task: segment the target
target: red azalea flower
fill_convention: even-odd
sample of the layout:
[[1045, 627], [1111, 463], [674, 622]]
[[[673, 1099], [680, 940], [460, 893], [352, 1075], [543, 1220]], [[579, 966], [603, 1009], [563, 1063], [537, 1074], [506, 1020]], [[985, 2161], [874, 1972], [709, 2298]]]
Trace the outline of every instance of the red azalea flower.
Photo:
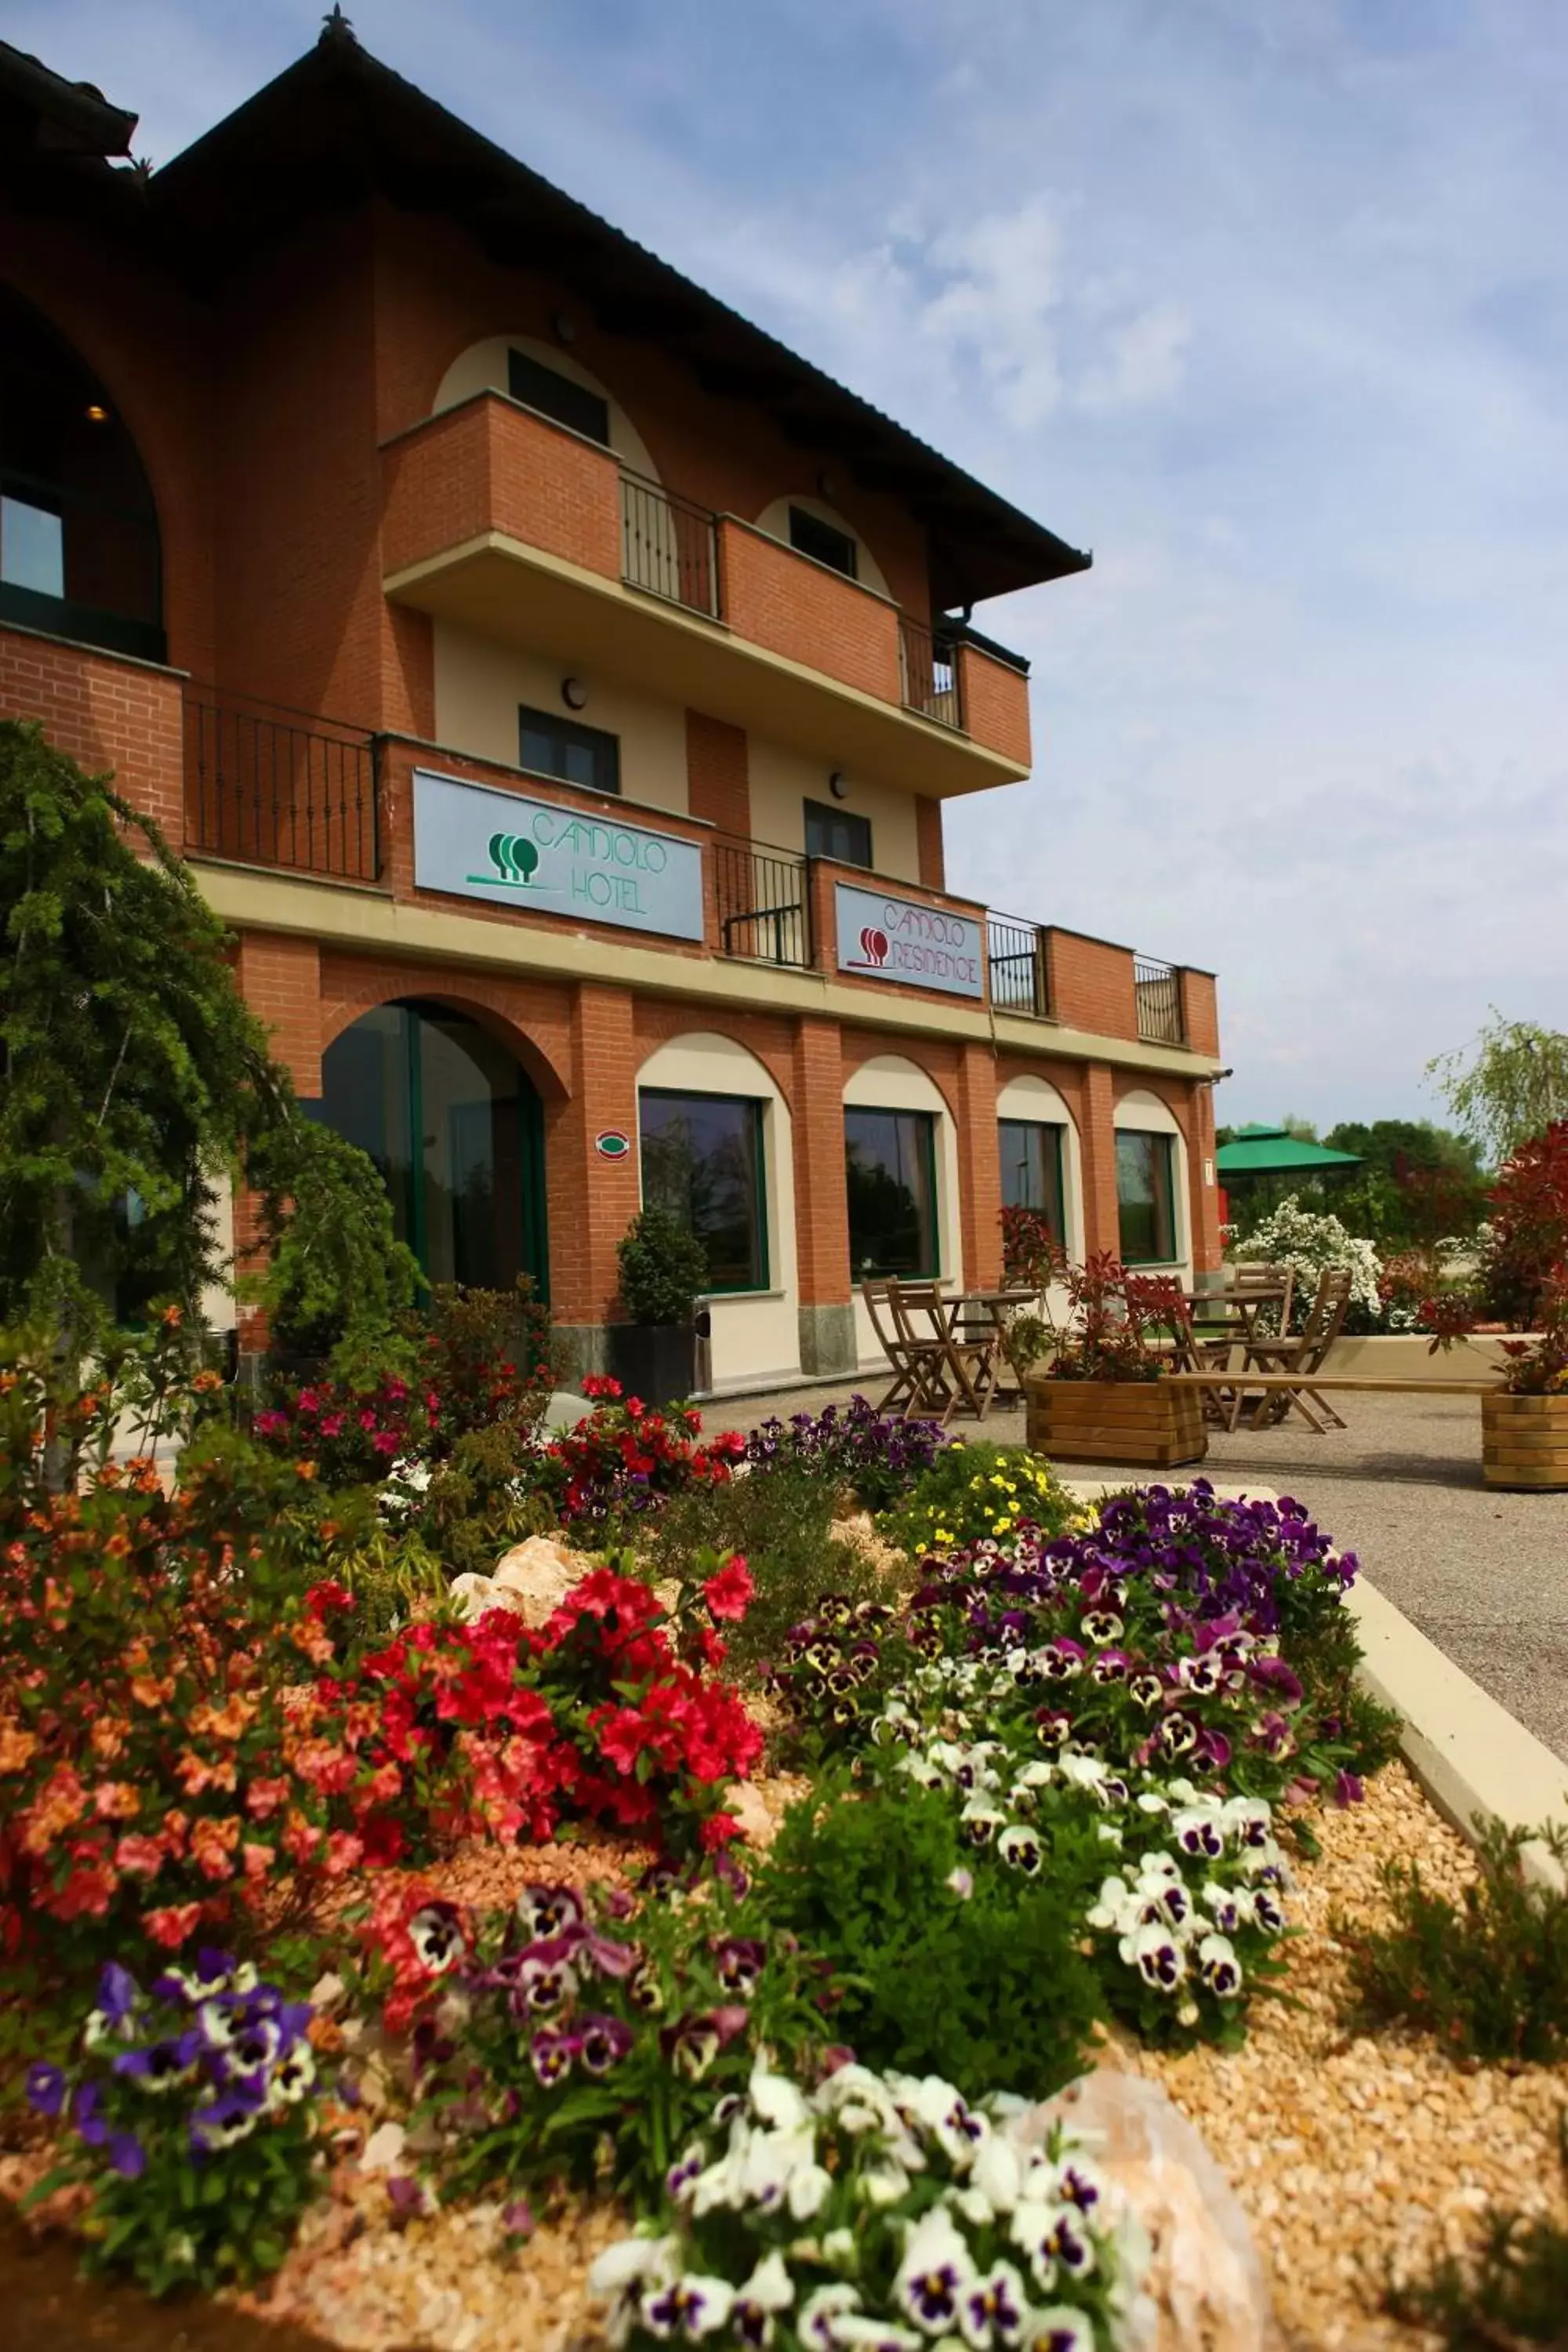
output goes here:
[[702, 1822], [700, 1833], [701, 1845], [705, 1852], [715, 1852], [742, 1834], [742, 1824], [737, 1817], [725, 1812], [718, 1812], [710, 1816]]
[[705, 1581], [702, 1591], [714, 1619], [738, 1622], [743, 1619], [755, 1595], [755, 1586], [743, 1556], [736, 1555]]

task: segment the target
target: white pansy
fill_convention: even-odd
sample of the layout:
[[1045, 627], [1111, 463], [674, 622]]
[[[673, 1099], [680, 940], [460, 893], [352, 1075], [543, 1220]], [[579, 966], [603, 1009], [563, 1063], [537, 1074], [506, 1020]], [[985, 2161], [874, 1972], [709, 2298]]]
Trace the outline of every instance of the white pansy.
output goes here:
[[813, 2352], [833, 2352], [839, 2341], [835, 2323], [844, 2315], [858, 2312], [861, 2300], [858, 2291], [847, 2283], [835, 2283], [816, 2289], [801, 2306], [796, 2329], [803, 2344]]
[[810, 2110], [806, 2098], [792, 2081], [769, 2070], [760, 2054], [753, 2065], [748, 2086], [748, 2100], [754, 2115], [763, 2123], [784, 2130], [795, 2131], [810, 2124]]
[[996, 2212], [1011, 2211], [1020, 2193], [1023, 2170], [1018, 2152], [1011, 2141], [994, 2133], [978, 2148], [971, 2175], [972, 2186], [986, 2198]]

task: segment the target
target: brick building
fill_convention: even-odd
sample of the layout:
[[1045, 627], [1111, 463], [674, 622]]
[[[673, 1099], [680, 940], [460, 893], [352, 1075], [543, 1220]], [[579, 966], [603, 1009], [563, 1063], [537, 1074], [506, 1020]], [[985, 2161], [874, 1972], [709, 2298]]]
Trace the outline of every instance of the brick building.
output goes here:
[[643, 1195], [670, 1202], [704, 1240], [712, 1277], [713, 1385], [849, 1370], [873, 1351], [855, 1284], [868, 1270], [994, 1279], [1004, 1197], [1048, 1207], [1074, 1254], [1102, 1247], [1200, 1278], [1218, 1263], [1211, 1094], [1219, 1055], [1214, 982], [1026, 913], [1002, 916], [945, 889], [943, 801], [1026, 782], [1030, 762], [1026, 665], [973, 626], [984, 600], [1079, 572], [1088, 560], [377, 64], [337, 19], [310, 53], [163, 169], [146, 175], [124, 163], [134, 118], [0, 47], [0, 713], [30, 717], [157, 818], [236, 935], [239, 978], [308, 1101], [374, 1155], [431, 1277], [499, 1281], [530, 1269], [591, 1363], [616, 1313], [616, 1242]]

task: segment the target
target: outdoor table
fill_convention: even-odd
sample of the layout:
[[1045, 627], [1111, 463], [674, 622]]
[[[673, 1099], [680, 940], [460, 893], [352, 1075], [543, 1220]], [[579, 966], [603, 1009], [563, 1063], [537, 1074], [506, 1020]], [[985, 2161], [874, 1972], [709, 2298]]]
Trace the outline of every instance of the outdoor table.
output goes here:
[[975, 1287], [951, 1295], [942, 1301], [948, 1312], [949, 1335], [986, 1345], [986, 1405], [1003, 1391], [1002, 1367], [1008, 1362], [1005, 1345], [1008, 1310], [1029, 1307], [1037, 1301], [1038, 1292], [1026, 1286], [1006, 1286], [996, 1287]]

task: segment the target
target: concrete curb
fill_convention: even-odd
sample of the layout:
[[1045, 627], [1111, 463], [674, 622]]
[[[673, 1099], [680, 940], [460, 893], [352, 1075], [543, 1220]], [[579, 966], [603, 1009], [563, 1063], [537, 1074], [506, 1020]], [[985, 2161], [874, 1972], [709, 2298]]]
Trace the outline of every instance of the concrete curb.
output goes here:
[[[1440, 1812], [1472, 1840], [1478, 1817], [1513, 1828], [1531, 1828], [1553, 1821], [1568, 1823], [1568, 1763], [1557, 1757], [1465, 1674], [1367, 1580], [1360, 1576], [1346, 1595], [1364, 1653], [1359, 1678], [1372, 1696], [1399, 1712], [1405, 1726], [1401, 1744], [1405, 1759]], [[1566, 1884], [1563, 1872], [1541, 1844], [1524, 1850], [1530, 1876], [1561, 1888]]]

